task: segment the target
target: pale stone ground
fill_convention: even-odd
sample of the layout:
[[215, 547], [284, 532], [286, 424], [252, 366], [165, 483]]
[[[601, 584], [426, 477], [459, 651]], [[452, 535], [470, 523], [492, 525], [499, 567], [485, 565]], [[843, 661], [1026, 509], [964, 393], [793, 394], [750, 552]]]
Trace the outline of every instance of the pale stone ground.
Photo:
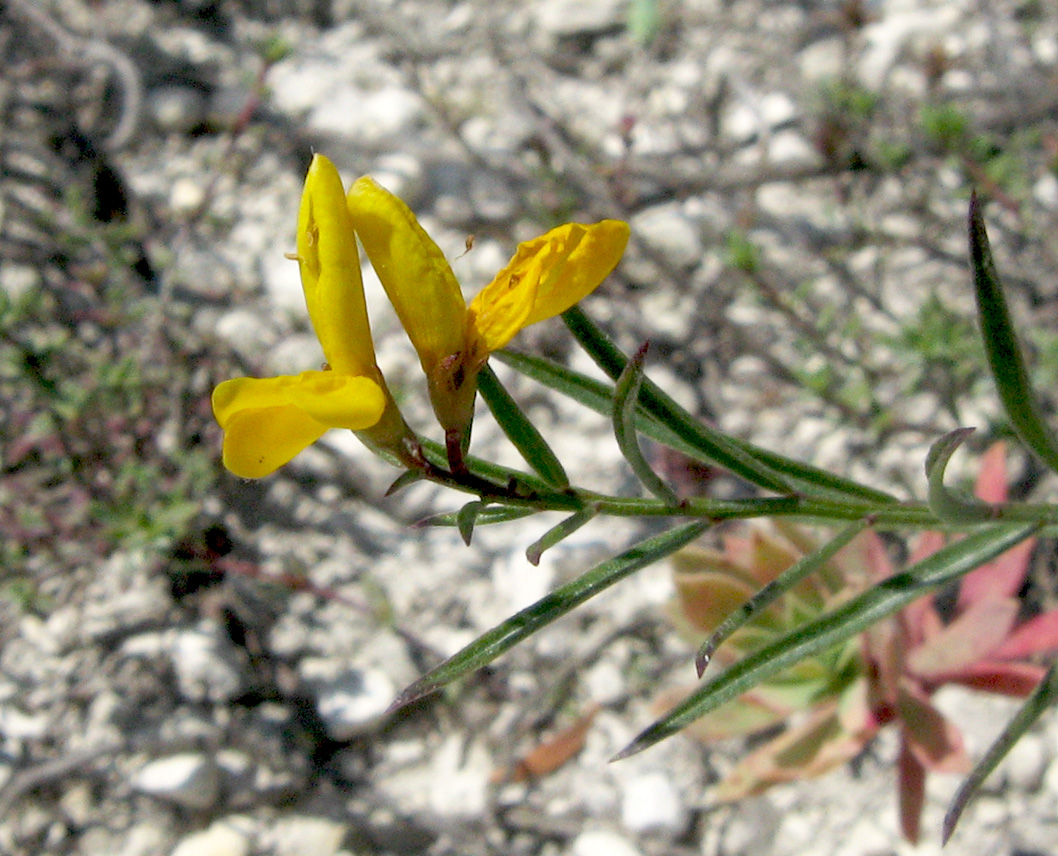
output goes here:
[[[986, 381], [971, 371], [955, 414], [943, 405], [947, 369], [899, 343], [929, 296], [969, 318], [964, 229], [969, 167], [927, 132], [922, 111], [950, 104], [966, 117], [968, 137], [986, 138], [1011, 156], [1001, 179], [1010, 201], [988, 209], [1000, 265], [1011, 271], [1017, 311], [1043, 330], [1054, 319], [1058, 6], [1051, 2], [857, 3], [679, 0], [658, 3], [655, 28], [636, 23], [656, 4], [609, 0], [514, 2], [236, 0], [21, 0], [0, 11], [0, 44], [21, 76], [2, 92], [6, 112], [31, 90], [38, 103], [77, 102], [76, 120], [124, 180], [161, 298], [192, 334], [255, 374], [304, 370], [322, 359], [306, 323], [292, 250], [298, 192], [310, 151], [328, 154], [348, 178], [371, 172], [408, 200], [449, 256], [469, 295], [491, 277], [516, 243], [563, 218], [625, 217], [634, 239], [620, 270], [584, 307], [626, 347], [653, 340], [651, 375], [683, 403], [735, 434], [892, 489], [921, 495], [921, 462], [929, 440], [961, 423], [988, 429], [1000, 418]], [[665, 568], [647, 570], [526, 644], [450, 695], [389, 719], [380, 715], [396, 692], [431, 664], [562, 581], [626, 546], [641, 530], [627, 523], [588, 526], [531, 568], [522, 551], [554, 521], [481, 529], [469, 550], [449, 530], [408, 530], [407, 524], [460, 501], [422, 486], [382, 500], [394, 472], [347, 437], [330, 436], [275, 478], [249, 485], [226, 476], [201, 503], [203, 520], [228, 526], [239, 556], [340, 595], [272, 592], [234, 575], [203, 600], [175, 604], [155, 551], [123, 545], [85, 567], [40, 613], [12, 613], [0, 637], [0, 852], [211, 856], [373, 854], [741, 854], [877, 856], [912, 852], [896, 833], [889, 734], [853, 768], [728, 807], [711, 802], [708, 784], [738, 756], [738, 746], [709, 750], [678, 738], [615, 766], [605, 761], [648, 722], [654, 689], [691, 677], [690, 653], [661, 617], [669, 591]], [[1027, 738], [973, 809], [949, 850], [967, 854], [1051, 854], [1058, 836], [1054, 724]], [[637, 490], [603, 421], [512, 376], [511, 384], [579, 483], [617, 492]], [[433, 431], [411, 351], [370, 272], [367, 287], [380, 364], [417, 429]], [[490, 774], [594, 704], [602, 705], [579, 757], [535, 782], [493, 785]], [[939, 697], [979, 754], [1015, 708], [1009, 703], [951, 692]], [[589, 368], [556, 321], [522, 335], [517, 345]], [[921, 853], [937, 852], [940, 815], [958, 779], [933, 778]], [[270, 39], [290, 50], [263, 74], [264, 93], [247, 127], [238, 126]], [[484, 415], [476, 427], [475, 450], [507, 464], [517, 462]], [[759, 254], [754, 278], [729, 267], [731, 235], [747, 236]], [[40, 271], [14, 258], [0, 266], [4, 289], [33, 288]], [[71, 116], [37, 107], [24, 133], [39, 143]], [[831, 366], [830, 401], [799, 392], [791, 380]], [[8, 134], [4, 165], [18, 181], [35, 150]], [[10, 238], [24, 213], [10, 196], [0, 219]], [[349, 603], [386, 603], [390, 622]]]

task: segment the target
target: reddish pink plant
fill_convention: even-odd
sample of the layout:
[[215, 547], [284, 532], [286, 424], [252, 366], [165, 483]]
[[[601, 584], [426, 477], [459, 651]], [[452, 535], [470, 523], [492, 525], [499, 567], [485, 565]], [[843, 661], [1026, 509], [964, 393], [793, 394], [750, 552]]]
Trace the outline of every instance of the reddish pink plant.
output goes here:
[[[963, 577], [960, 583], [953, 617], [945, 622], [933, 594], [912, 603], [892, 620], [876, 626], [865, 634], [872, 707], [879, 726], [898, 720], [901, 732], [898, 765], [898, 796], [902, 831], [910, 842], [918, 842], [927, 772], [965, 772], [970, 766], [960, 731], [931, 703], [931, 695], [944, 684], [956, 683], [986, 692], [1027, 697], [1045, 674], [1045, 668], [1029, 660], [1031, 656], [1058, 648], [1058, 608], [1025, 621], [1020, 620], [1021, 602], [1017, 596], [1026, 579], [1035, 539], [1030, 539]], [[985, 454], [974, 494], [989, 503], [1002, 503], [1008, 499], [1004, 444], [996, 444]], [[879, 580], [892, 575], [892, 569], [879, 538], [871, 532], [866, 550], [873, 575]], [[937, 551], [946, 542], [942, 533], [926, 532], [917, 540], [911, 559], [916, 562]]]

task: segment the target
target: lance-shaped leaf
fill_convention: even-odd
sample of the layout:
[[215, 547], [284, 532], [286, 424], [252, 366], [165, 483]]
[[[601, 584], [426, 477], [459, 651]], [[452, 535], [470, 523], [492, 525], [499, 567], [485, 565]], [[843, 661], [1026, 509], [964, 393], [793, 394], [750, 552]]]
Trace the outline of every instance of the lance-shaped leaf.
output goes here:
[[594, 596], [635, 572], [671, 554], [700, 536], [708, 527], [709, 523], [691, 522], [679, 526], [637, 544], [616, 557], [600, 564], [511, 617], [483, 635], [411, 685], [394, 702], [390, 709], [397, 709], [441, 688], [467, 674], [481, 668], [533, 634]]
[[480, 501], [472, 501], [465, 504], [456, 514], [456, 525], [461, 537], [466, 545], [471, 546], [473, 531], [479, 516], [486, 507], [486, 504]]
[[554, 527], [546, 532], [542, 537], [528, 547], [526, 551], [526, 559], [534, 566], [538, 565], [543, 552], [564, 540], [596, 516], [599, 512], [599, 507], [591, 505], [587, 505], [581, 510], [566, 518]]
[[1058, 664], [1054, 664], [1049, 670], [1034, 692], [977, 764], [960, 787], [945, 814], [942, 831], [942, 844], [946, 844], [953, 833], [964, 810], [981, 785], [994, 770], [1018, 740], [1027, 732], [1043, 713], [1058, 702]]
[[[675, 432], [686, 439], [693, 437], [697, 445], [707, 447], [713, 461], [757, 486], [781, 493], [790, 493], [793, 489], [783, 477], [742, 449], [722, 433], [708, 428], [695, 419], [652, 382], [646, 381], [641, 391], [639, 401], [649, 413], [662, 419]], [[629, 361], [601, 332], [577, 306], [563, 313], [563, 319], [574, 336], [596, 362], [612, 379], [617, 380]]]
[[849, 525], [828, 543], [798, 560], [729, 615], [709, 637], [697, 653], [695, 665], [699, 678], [703, 675], [714, 654], [721, 644], [740, 628], [806, 577], [820, 569], [867, 527], [867, 522], [860, 521]]
[[979, 320], [988, 360], [1001, 402], [1017, 434], [1052, 470], [1058, 471], [1058, 440], [1043, 419], [1041, 407], [1033, 389], [992, 255], [979, 201], [975, 193], [971, 198], [969, 218], [970, 250]]
[[956, 450], [975, 429], [971, 428], [959, 428], [947, 434], [932, 444], [927, 455], [925, 466], [928, 483], [930, 509], [943, 521], [958, 523], [983, 522], [996, 517], [997, 508], [972, 496], [960, 494], [946, 487], [944, 483], [944, 477], [947, 465], [952, 455]]
[[[520, 506], [487, 505], [476, 515], [475, 526], [489, 525], [508, 522], [538, 513], [536, 509]], [[428, 517], [414, 523], [415, 528], [434, 527], [458, 527], [460, 512], [447, 512]]]
[[661, 500], [673, 506], [679, 506], [681, 501], [674, 491], [655, 473], [642, 453], [635, 427], [635, 412], [640, 390], [644, 379], [644, 364], [649, 344], [644, 344], [626, 366], [619, 377], [615, 389], [612, 423], [616, 440], [622, 453], [643, 486]]
[[1038, 526], [990, 527], [947, 546], [903, 572], [890, 577], [830, 613], [808, 623], [748, 656], [686, 698], [665, 716], [638, 735], [633, 742], [616, 756], [615, 760], [635, 754], [678, 732], [693, 721], [806, 657], [823, 651], [862, 631], [912, 602], [927, 591], [965, 574], [1031, 536]]
[[385, 492], [386, 497], [392, 496], [410, 485], [425, 480], [425, 474], [419, 469], [405, 471], [392, 482]]
[[[731, 443], [775, 472], [780, 473], [801, 492], [816, 495], [867, 500], [873, 502], [896, 502], [895, 497], [804, 463], [774, 453], [737, 438], [723, 435]], [[603, 415], [611, 418], [613, 409], [613, 389], [606, 384], [541, 357], [498, 350], [493, 356], [521, 373]], [[636, 427], [639, 432], [696, 460], [712, 464], [719, 463], [712, 454], [714, 447], [712, 432], [689, 417], [681, 432], [674, 430], [664, 419], [649, 412], [644, 406], [641, 398], [636, 413]], [[695, 425], [706, 433], [699, 438], [694, 430]]]
[[564, 488], [569, 487], [569, 481], [560, 461], [543, 437], [502, 385], [490, 367], [486, 364], [478, 375], [478, 389], [500, 427], [528, 464], [546, 481], [555, 487]]

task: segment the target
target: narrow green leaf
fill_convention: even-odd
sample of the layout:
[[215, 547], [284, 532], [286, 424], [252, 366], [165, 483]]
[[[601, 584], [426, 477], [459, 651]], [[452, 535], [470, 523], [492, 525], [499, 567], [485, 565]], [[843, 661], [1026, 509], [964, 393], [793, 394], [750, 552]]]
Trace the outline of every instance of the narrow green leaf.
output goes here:
[[473, 530], [478, 517], [485, 507], [485, 503], [478, 501], [472, 501], [467, 503], [457, 512], [456, 519], [456, 526], [465, 544], [470, 547], [472, 539]]
[[646, 343], [626, 365], [616, 383], [612, 421], [615, 437], [621, 452], [644, 487], [659, 499], [672, 506], [679, 506], [681, 501], [674, 491], [654, 472], [642, 452], [635, 426], [635, 414], [639, 394], [644, 378], [644, 363], [648, 347]]
[[[793, 489], [783, 477], [748, 453], [722, 433], [709, 428], [693, 417], [651, 381], [647, 380], [643, 385], [639, 400], [648, 413], [662, 420], [676, 433], [685, 439], [693, 438], [694, 444], [708, 453], [716, 463], [757, 486], [780, 493], [792, 493]], [[627, 358], [576, 305], [562, 314], [563, 319], [574, 336], [581, 345], [611, 379], [618, 379], [628, 363]]]
[[478, 375], [478, 389], [500, 427], [529, 465], [546, 481], [554, 487], [563, 488], [569, 487], [569, 481], [561, 463], [543, 437], [502, 385], [487, 363]]
[[944, 476], [948, 462], [955, 451], [975, 429], [971, 428], [959, 428], [947, 434], [932, 444], [928, 453], [925, 466], [928, 483], [930, 509], [943, 521], [955, 523], [967, 523], [988, 521], [996, 517], [996, 509], [991, 505], [967, 494], [961, 494], [944, 486]]
[[1010, 750], [1047, 709], [1058, 703], [1058, 663], [1051, 666], [1032, 695], [1027, 700], [959, 788], [944, 817], [942, 831], [942, 845], [948, 842], [964, 810], [979, 788]]
[[[486, 505], [478, 514], [475, 520], [475, 527], [507, 522], [536, 514], [537, 510], [529, 507], [516, 506]], [[459, 512], [447, 512], [422, 519], [413, 524], [415, 528], [436, 527], [458, 527]]]
[[1042, 409], [1032, 387], [992, 255], [979, 201], [975, 193], [971, 198], [969, 220], [970, 250], [979, 320], [988, 360], [1001, 402], [1017, 434], [1052, 470], [1058, 471], [1058, 441], [1042, 416]]
[[389, 486], [385, 493], [386, 497], [392, 496], [409, 485], [423, 480], [424, 476], [422, 472], [417, 470], [406, 470]]
[[[492, 356], [540, 383], [605, 416], [613, 418], [613, 389], [605, 383], [572, 370], [544, 358], [507, 351], [497, 351]], [[895, 497], [804, 463], [787, 458], [733, 437], [727, 437], [728, 441], [772, 469], [782, 474], [804, 493], [877, 502], [892, 503], [897, 501]], [[699, 443], [692, 434], [678, 433], [660, 417], [646, 411], [641, 397], [636, 413], [636, 427], [639, 432], [696, 460], [711, 464], [719, 463], [712, 454], [713, 445], [706, 441]]]
[[902, 608], [928, 591], [965, 574], [1031, 536], [1039, 527], [1033, 526], [993, 526], [948, 545], [905, 571], [894, 575], [831, 612], [798, 628], [746, 657], [679, 703], [665, 716], [647, 728], [613, 759], [617, 760], [637, 753], [678, 732], [695, 720], [801, 660], [842, 642]]
[[699, 537], [710, 525], [702, 521], [683, 524], [637, 544], [616, 557], [600, 564], [521, 611], [486, 633], [408, 687], [391, 705], [391, 710], [399, 708], [441, 688], [455, 680], [484, 666], [531, 635], [604, 590], [635, 572], [669, 555]]
[[762, 588], [740, 607], [728, 615], [700, 648], [695, 661], [698, 678], [702, 677], [713, 655], [722, 643], [760, 612], [790, 590], [810, 574], [818, 570], [829, 561], [843, 548], [868, 527], [867, 521], [857, 521], [844, 528], [829, 542], [803, 557]]
[[543, 553], [571, 535], [599, 514], [598, 506], [588, 505], [581, 510], [566, 518], [554, 527], [546, 532], [542, 537], [528, 547], [526, 551], [527, 560], [533, 565], [537, 566]]

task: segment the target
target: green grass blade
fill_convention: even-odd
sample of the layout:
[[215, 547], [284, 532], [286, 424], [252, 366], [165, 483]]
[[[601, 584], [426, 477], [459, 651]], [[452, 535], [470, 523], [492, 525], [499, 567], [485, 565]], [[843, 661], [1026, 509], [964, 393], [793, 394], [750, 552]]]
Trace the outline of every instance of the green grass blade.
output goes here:
[[502, 385], [487, 363], [478, 375], [478, 389], [501, 429], [533, 470], [548, 483], [560, 489], [569, 487], [569, 480], [560, 461], [543, 437]]
[[394, 702], [390, 709], [396, 709], [440, 689], [455, 680], [481, 668], [533, 634], [594, 596], [633, 573], [671, 554], [700, 536], [711, 525], [702, 521], [683, 524], [639, 543], [617, 556], [600, 564], [521, 611], [486, 633], [408, 687]]
[[[572, 370], [544, 358], [506, 351], [497, 351], [492, 356], [532, 379], [611, 419], [613, 408], [613, 389], [605, 383]], [[728, 441], [788, 479], [803, 493], [831, 497], [890, 503], [896, 501], [895, 497], [817, 468], [768, 451], [736, 438], [728, 437]], [[645, 436], [700, 461], [711, 464], [720, 463], [711, 455], [712, 443], [698, 443], [693, 436], [677, 433], [660, 418], [648, 412], [644, 407], [641, 399], [636, 411], [636, 429]]]
[[1058, 663], [1051, 666], [1032, 695], [1020, 709], [959, 788], [943, 819], [942, 844], [947, 844], [965, 808], [987, 777], [991, 774], [1017, 741], [1021, 738], [1046, 710], [1058, 703]]
[[1032, 387], [992, 255], [979, 201], [975, 193], [971, 198], [969, 220], [970, 250], [979, 321], [989, 364], [1002, 404], [1017, 434], [1052, 470], [1058, 471], [1058, 440], [1043, 419], [1041, 407]]
[[996, 527], [977, 532], [947, 546], [903, 572], [896, 574], [833, 611], [797, 629], [751, 654], [683, 700], [666, 715], [638, 735], [614, 760], [635, 754], [678, 732], [692, 722], [797, 662], [842, 642], [902, 608], [931, 589], [957, 578], [999, 555], [1032, 535], [1038, 526]]

